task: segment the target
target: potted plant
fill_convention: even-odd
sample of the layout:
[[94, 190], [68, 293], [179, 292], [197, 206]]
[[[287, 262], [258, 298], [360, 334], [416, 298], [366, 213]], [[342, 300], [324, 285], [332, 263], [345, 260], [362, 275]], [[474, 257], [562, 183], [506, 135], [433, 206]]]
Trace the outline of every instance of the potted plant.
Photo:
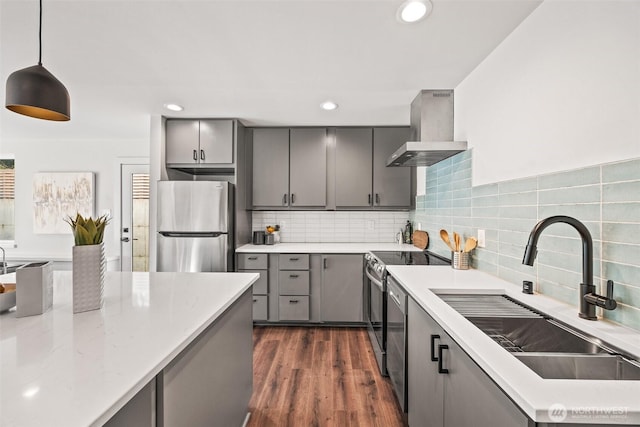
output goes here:
[[73, 312], [77, 313], [101, 308], [103, 302], [104, 280], [106, 265], [103, 240], [105, 228], [109, 221], [108, 215], [103, 215], [95, 219], [91, 217], [84, 217], [78, 213], [75, 218], [69, 217], [65, 220], [72, 228], [75, 243], [72, 254], [73, 296]]

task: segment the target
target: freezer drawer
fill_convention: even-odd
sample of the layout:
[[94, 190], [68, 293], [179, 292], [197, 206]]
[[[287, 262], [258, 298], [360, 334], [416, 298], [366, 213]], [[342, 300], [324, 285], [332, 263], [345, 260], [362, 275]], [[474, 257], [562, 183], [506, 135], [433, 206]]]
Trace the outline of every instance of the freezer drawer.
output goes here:
[[158, 233], [158, 254], [157, 271], [162, 272], [227, 272], [228, 256], [228, 236], [224, 234], [214, 237], [167, 237]]
[[309, 321], [309, 296], [279, 296], [279, 321]]

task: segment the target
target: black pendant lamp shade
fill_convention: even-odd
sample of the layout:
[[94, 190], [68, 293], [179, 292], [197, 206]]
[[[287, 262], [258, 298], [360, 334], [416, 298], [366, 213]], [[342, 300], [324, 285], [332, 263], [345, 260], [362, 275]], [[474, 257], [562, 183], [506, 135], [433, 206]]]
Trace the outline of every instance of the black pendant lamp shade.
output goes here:
[[6, 108], [17, 113], [41, 119], [56, 121], [70, 121], [70, 100], [68, 92], [65, 86], [45, 68], [39, 64], [13, 72], [7, 79], [6, 88]]
[[6, 84], [6, 108], [17, 113], [36, 118], [55, 121], [70, 121], [70, 101], [69, 94], [66, 88], [56, 77], [43, 67], [41, 62], [42, 50], [41, 34], [42, 26], [42, 0], [40, 0], [39, 54], [39, 64], [13, 72], [8, 78]]

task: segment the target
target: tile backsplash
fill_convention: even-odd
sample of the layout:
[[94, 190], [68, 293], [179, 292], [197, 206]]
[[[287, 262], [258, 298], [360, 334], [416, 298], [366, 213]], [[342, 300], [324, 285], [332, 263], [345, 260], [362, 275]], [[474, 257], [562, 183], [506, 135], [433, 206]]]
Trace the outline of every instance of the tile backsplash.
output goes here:
[[354, 242], [394, 242], [395, 236], [405, 225], [409, 217], [409, 212], [356, 211], [253, 211], [252, 216], [253, 230], [263, 230], [269, 225], [281, 225], [281, 242], [339, 242], [343, 243]]
[[472, 258], [473, 267], [497, 276], [516, 284], [521, 284], [523, 280], [532, 280], [538, 292], [577, 306], [579, 302], [578, 286], [582, 280], [581, 243], [578, 233], [567, 224], [554, 224], [543, 232], [538, 245], [538, 256], [533, 268], [521, 264], [524, 250], [530, 231], [539, 220], [555, 215], [566, 215], [574, 217], [584, 223], [592, 235], [594, 246], [594, 282], [602, 294], [607, 279], [615, 280], [614, 297], [618, 302], [617, 310], [600, 312], [607, 318], [640, 331], [640, 159], [604, 164], [578, 169], [473, 187], [471, 183], [472, 149], [428, 168], [426, 179], [426, 195], [417, 198], [412, 220], [421, 223], [432, 237], [430, 250], [448, 256], [450, 251], [438, 237], [439, 229], [455, 230], [465, 237], [477, 236], [477, 229], [485, 229], [486, 247], [475, 249]]

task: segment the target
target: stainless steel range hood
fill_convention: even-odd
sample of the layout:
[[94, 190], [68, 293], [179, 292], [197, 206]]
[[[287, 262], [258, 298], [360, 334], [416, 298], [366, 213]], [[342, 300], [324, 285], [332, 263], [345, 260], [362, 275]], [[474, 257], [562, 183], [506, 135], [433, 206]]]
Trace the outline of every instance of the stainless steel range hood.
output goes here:
[[467, 141], [453, 141], [453, 120], [454, 116], [453, 101], [453, 90], [422, 90], [413, 101], [411, 105], [411, 127], [413, 140], [405, 143], [387, 159], [387, 166], [430, 166], [440, 161], [466, 150], [467, 146]]

